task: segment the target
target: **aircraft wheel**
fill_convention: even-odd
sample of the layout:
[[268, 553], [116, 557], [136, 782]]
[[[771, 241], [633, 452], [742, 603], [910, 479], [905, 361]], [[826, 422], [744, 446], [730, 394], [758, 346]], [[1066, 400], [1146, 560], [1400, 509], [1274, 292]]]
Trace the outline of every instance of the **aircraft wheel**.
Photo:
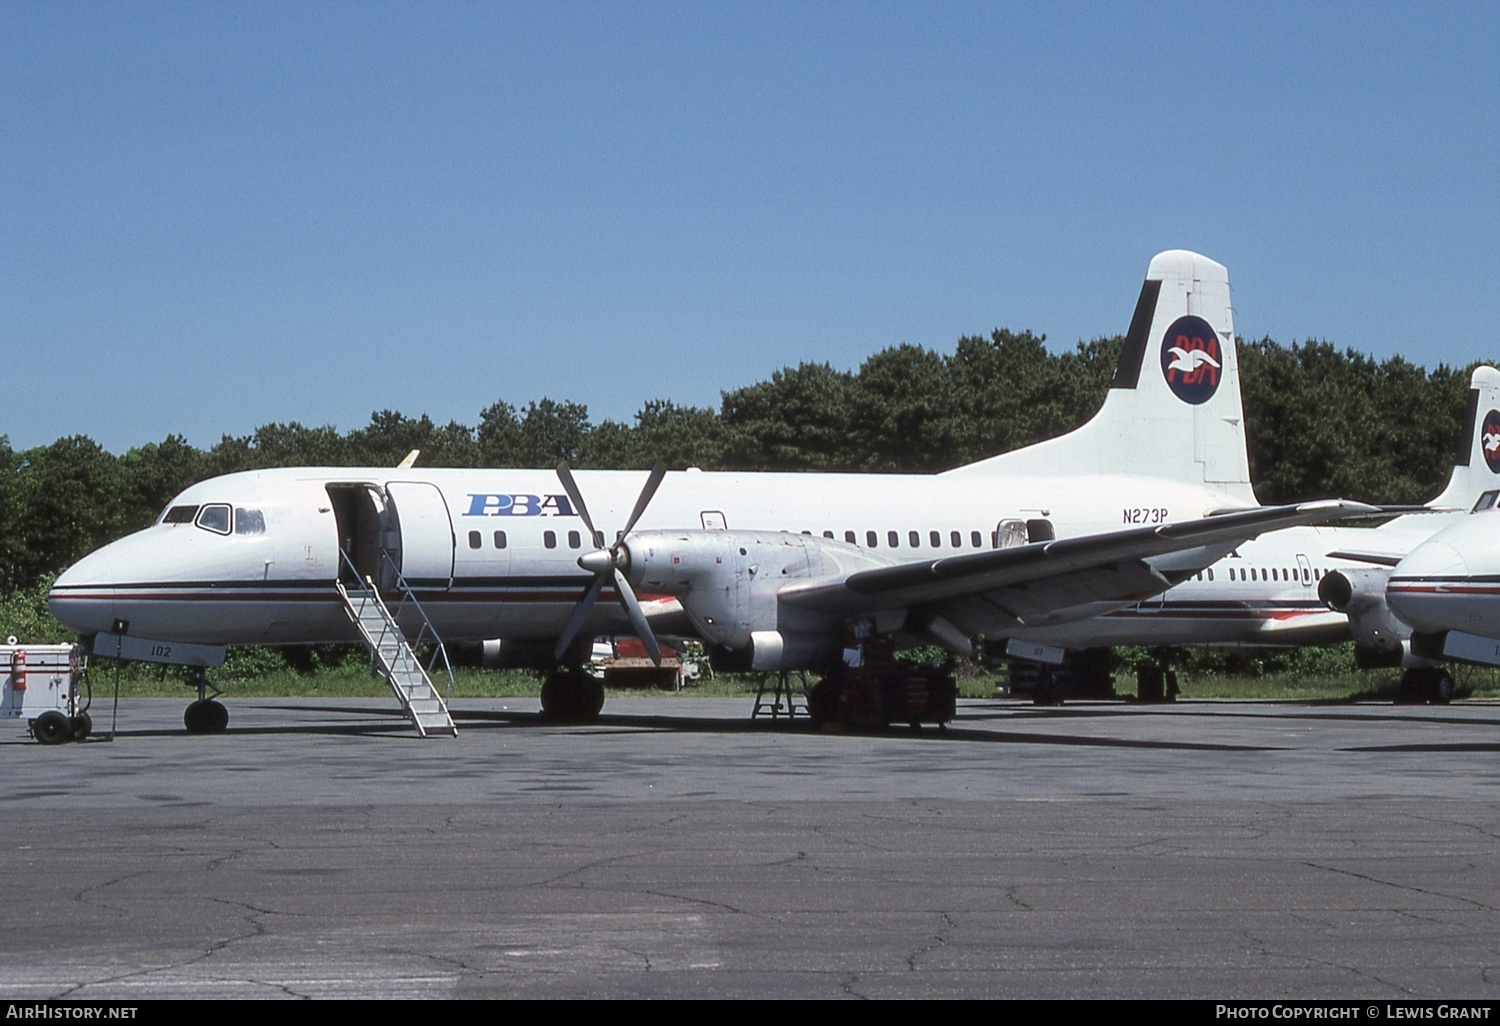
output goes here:
[[1446, 705], [1451, 702], [1454, 690], [1454, 680], [1448, 671], [1440, 669], [1434, 671], [1429, 687], [1430, 700], [1433, 704]]
[[74, 741], [84, 741], [92, 732], [92, 720], [88, 713], [84, 712], [72, 718], [70, 724], [71, 736]]
[[605, 689], [603, 681], [581, 673], [575, 677], [575, 687], [578, 699], [579, 722], [592, 722], [598, 719], [605, 702]]
[[543, 716], [550, 720], [561, 723], [587, 723], [596, 720], [603, 706], [605, 695], [603, 683], [581, 672], [550, 674], [544, 682], [541, 691], [541, 701]]
[[1425, 674], [1420, 669], [1408, 669], [1402, 673], [1397, 694], [1394, 700], [1394, 704], [1416, 704], [1422, 702], [1425, 680]]
[[838, 718], [839, 708], [839, 683], [824, 677], [806, 691], [806, 708], [809, 719], [814, 727], [820, 728]]
[[50, 710], [41, 714], [32, 724], [32, 733], [38, 742], [44, 745], [54, 745], [63, 743], [72, 737], [72, 729], [68, 717], [56, 710]]
[[184, 712], [184, 725], [189, 733], [197, 734], [220, 733], [226, 729], [229, 717], [227, 710], [221, 703], [208, 699], [191, 702]]
[[1050, 671], [1044, 669], [1033, 693], [1033, 704], [1040, 706], [1063, 706], [1063, 701], [1061, 685]]
[[541, 710], [544, 718], [562, 721], [566, 699], [566, 689], [561, 679], [554, 675], [549, 675], [543, 682], [540, 694]]

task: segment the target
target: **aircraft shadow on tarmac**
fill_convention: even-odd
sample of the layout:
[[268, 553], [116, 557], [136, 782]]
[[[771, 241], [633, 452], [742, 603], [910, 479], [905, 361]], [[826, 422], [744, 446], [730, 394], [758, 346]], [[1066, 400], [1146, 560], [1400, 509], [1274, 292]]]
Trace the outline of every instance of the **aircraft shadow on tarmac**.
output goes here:
[[[1195, 751], [1285, 751], [1289, 746], [1110, 737], [1064, 732], [1012, 731], [966, 727], [964, 723], [1015, 721], [1034, 724], [1041, 720], [1055, 720], [1058, 725], [1115, 718], [1128, 711], [1131, 717], [1190, 714], [1190, 704], [1167, 704], [1154, 708], [1116, 705], [1070, 706], [1064, 709], [969, 702], [947, 727], [915, 730], [903, 725], [869, 729], [842, 727], [825, 731], [833, 736], [842, 735], [903, 740], [919, 743], [1011, 744]], [[451, 713], [463, 732], [499, 730], [547, 730], [595, 734], [633, 734], [647, 732], [694, 734], [823, 733], [805, 718], [714, 717], [604, 713], [593, 724], [563, 724], [544, 718], [538, 711], [453, 709]], [[304, 721], [279, 724], [231, 725], [225, 734], [248, 736], [362, 736], [418, 739], [408, 722], [385, 705], [298, 706], [260, 705], [264, 711], [283, 710]], [[1482, 718], [1416, 714], [1402, 707], [1361, 707], [1360, 712], [1334, 713], [1322, 702], [1318, 713], [1284, 702], [1267, 709], [1262, 703], [1226, 712], [1223, 703], [1214, 703], [1213, 718], [1319, 722], [1446, 724], [1467, 728], [1500, 727], [1500, 711]], [[1472, 737], [1448, 742], [1400, 742], [1346, 747], [1350, 752], [1500, 752], [1500, 741], [1475, 741]], [[114, 739], [189, 736], [183, 728], [132, 728], [127, 721], [113, 733]], [[108, 723], [98, 723], [89, 744], [108, 739]], [[307, 715], [327, 714], [345, 722], [305, 722]], [[347, 722], [350, 717], [368, 717], [370, 722]]]
[[[592, 723], [579, 725], [556, 723], [533, 711], [452, 709], [452, 715], [462, 734], [472, 731], [526, 729], [595, 734], [636, 734], [650, 732], [670, 732], [686, 734], [750, 734], [795, 733], [815, 736], [823, 733], [806, 719], [651, 715], [605, 713]], [[961, 720], [976, 718], [965, 714], [957, 724], [940, 729], [928, 727], [918, 730], [903, 725], [884, 728], [829, 728], [827, 734], [911, 741], [917, 743], [1015, 744], [1142, 749], [1211, 751], [1277, 751], [1280, 746], [1118, 738], [1059, 733], [1013, 732], [964, 728]], [[283, 709], [301, 716], [324, 713], [344, 719], [363, 715], [380, 722], [358, 723], [296, 723], [229, 726], [222, 738], [230, 744], [235, 736], [381, 736], [418, 740], [409, 723], [385, 706], [263, 706], [261, 711]], [[115, 739], [170, 737], [193, 738], [183, 728], [132, 728], [127, 724], [113, 733]], [[98, 724], [88, 743], [103, 742], [108, 736], [108, 724]]]

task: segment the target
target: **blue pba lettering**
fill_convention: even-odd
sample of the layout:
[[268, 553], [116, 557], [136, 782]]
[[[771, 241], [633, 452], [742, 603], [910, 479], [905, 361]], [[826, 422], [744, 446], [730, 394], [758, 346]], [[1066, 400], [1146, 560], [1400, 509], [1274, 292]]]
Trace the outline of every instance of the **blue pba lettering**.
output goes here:
[[521, 517], [544, 516], [577, 516], [567, 495], [552, 494], [543, 496], [514, 493], [469, 493], [470, 504], [464, 516], [506, 516]]

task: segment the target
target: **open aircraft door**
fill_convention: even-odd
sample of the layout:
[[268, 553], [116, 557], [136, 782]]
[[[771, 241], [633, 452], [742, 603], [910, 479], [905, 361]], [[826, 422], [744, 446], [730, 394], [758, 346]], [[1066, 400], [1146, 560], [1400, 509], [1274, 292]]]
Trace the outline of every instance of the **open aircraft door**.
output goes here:
[[414, 591], [446, 591], [452, 584], [455, 549], [455, 536], [446, 502], [437, 486], [424, 482], [389, 482], [385, 488], [400, 545], [399, 564], [408, 585]]

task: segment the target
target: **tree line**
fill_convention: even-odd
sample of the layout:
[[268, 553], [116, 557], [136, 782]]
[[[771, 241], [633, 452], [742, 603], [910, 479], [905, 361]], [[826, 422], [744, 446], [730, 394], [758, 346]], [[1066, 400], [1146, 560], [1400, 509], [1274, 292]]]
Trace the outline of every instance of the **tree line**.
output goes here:
[[[0, 598], [34, 587], [100, 544], [150, 524], [171, 497], [194, 482], [219, 474], [280, 466], [393, 466], [412, 449], [421, 449], [419, 465], [437, 467], [551, 467], [563, 459], [576, 468], [644, 469], [657, 459], [671, 469], [935, 472], [1060, 434], [1082, 423], [1099, 407], [1113, 374], [1122, 337], [1098, 339], [1055, 354], [1045, 347], [1045, 336], [999, 329], [987, 336], [964, 336], [949, 354], [905, 344], [878, 351], [852, 372], [813, 362], [784, 368], [757, 384], [723, 393], [717, 410], [652, 399], [628, 423], [591, 420], [585, 405], [545, 398], [520, 408], [498, 401], [482, 411], [475, 426], [378, 410], [366, 426], [341, 433], [333, 427], [274, 422], [200, 450], [176, 434], [116, 456], [83, 435], [18, 452], [0, 435]], [[1461, 429], [1470, 368], [1420, 368], [1397, 356], [1383, 361], [1315, 340], [1286, 346], [1267, 338], [1238, 344], [1252, 474], [1260, 500], [1270, 503], [1335, 496], [1385, 503], [1415, 503], [1431, 498], [1446, 479]]]

